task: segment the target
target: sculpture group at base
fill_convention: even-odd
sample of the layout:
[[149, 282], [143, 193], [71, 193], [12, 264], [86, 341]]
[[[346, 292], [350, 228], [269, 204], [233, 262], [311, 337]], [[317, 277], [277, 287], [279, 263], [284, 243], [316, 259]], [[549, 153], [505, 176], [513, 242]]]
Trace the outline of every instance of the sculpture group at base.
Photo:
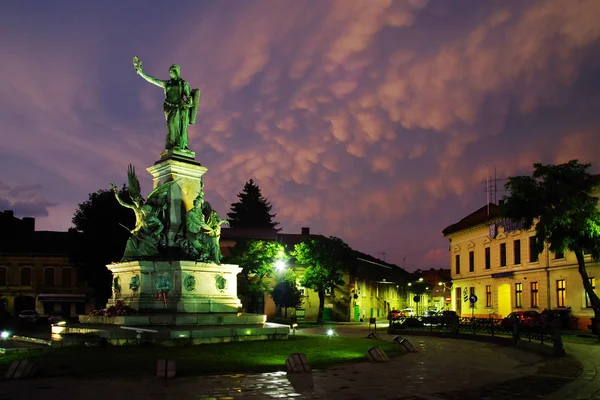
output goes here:
[[219, 242], [222, 224], [228, 224], [227, 220], [221, 219], [218, 214], [204, 198], [204, 185], [201, 177], [199, 193], [194, 201], [194, 207], [186, 213], [182, 210], [181, 215], [177, 220], [185, 221], [180, 227], [174, 243], [170, 247], [167, 241], [167, 233], [170, 222], [169, 217], [173, 210], [169, 210], [170, 198], [173, 194], [172, 187], [178, 182], [173, 180], [158, 186], [149, 194], [145, 201], [141, 195], [140, 185], [133, 166], [129, 164], [128, 173], [128, 191], [132, 202], [128, 203], [120, 197], [116, 186], [111, 184], [117, 200], [122, 206], [132, 209], [136, 217], [136, 226], [130, 231], [131, 236], [128, 240], [122, 261], [144, 260], [149, 259], [168, 258], [169, 254], [177, 254], [179, 259], [190, 260], [220, 264], [222, 257], [220, 250]]

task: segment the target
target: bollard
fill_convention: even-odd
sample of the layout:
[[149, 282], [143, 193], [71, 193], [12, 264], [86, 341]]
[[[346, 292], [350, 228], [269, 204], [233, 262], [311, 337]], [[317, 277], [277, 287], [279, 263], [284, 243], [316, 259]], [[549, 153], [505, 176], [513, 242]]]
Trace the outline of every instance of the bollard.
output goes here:
[[36, 371], [36, 367], [32, 362], [25, 359], [17, 360], [13, 361], [7, 372], [5, 376], [8, 379], [15, 379], [28, 378], [34, 375]]
[[386, 362], [390, 360], [382, 349], [376, 346], [375, 346], [368, 350], [368, 352], [366, 356], [369, 361], [376, 362]]
[[311, 368], [308, 362], [306, 355], [303, 353], [292, 353], [288, 358], [285, 363], [286, 367], [288, 373], [296, 373], [311, 372]]
[[176, 373], [176, 363], [174, 360], [166, 359], [159, 359], [157, 363], [157, 370], [156, 374], [158, 378], [165, 379], [170, 379], [175, 377]]

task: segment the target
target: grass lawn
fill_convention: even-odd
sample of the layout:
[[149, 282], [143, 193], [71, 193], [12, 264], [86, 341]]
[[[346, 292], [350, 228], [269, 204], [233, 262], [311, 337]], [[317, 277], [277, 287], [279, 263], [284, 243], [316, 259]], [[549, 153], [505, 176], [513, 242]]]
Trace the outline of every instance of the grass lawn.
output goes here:
[[31, 358], [39, 368], [39, 374], [45, 376], [118, 377], [150, 376], [155, 374], [157, 358], [169, 358], [177, 361], [177, 374], [191, 376], [195, 375], [210, 374], [257, 372], [284, 370], [287, 357], [293, 353], [305, 353], [313, 369], [350, 362], [366, 361], [365, 355], [370, 347], [377, 345], [392, 357], [401, 353], [400, 346], [390, 343], [363, 338], [329, 337], [318, 335], [294, 335], [287, 340], [244, 342], [167, 348], [150, 346], [136, 347], [116, 347], [98, 348], [76, 347], [58, 348], [4, 356], [0, 356], [0, 371], [3, 375], [13, 360], [25, 357]]

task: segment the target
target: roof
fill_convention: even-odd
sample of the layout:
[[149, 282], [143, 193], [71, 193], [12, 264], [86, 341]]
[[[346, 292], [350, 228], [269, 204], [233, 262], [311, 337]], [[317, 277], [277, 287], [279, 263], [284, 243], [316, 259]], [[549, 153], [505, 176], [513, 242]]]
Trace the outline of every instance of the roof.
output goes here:
[[[464, 230], [499, 218], [500, 216], [500, 206], [493, 203], [489, 203], [455, 223], [445, 228], [442, 232], [444, 236]], [[488, 206], [489, 208], [489, 214], [488, 211]]]

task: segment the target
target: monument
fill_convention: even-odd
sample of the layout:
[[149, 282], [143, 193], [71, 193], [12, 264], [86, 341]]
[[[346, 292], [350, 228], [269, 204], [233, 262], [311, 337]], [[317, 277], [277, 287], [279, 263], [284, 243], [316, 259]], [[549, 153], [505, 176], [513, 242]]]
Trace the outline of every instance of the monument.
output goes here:
[[180, 67], [174, 63], [169, 69], [170, 80], [161, 80], [144, 73], [141, 60], [134, 56], [133, 63], [135, 72], [147, 81], [162, 88], [165, 94], [163, 109], [167, 127], [165, 145], [158, 161], [146, 169], [153, 176], [153, 189], [144, 200], [134, 166], [130, 164], [127, 172], [130, 203], [121, 198], [115, 185], [111, 183], [117, 202], [135, 212], [136, 220], [120, 261], [107, 266], [112, 274], [112, 297], [109, 301], [109, 308], [117, 315], [98, 315], [80, 316], [80, 326], [63, 328], [62, 333], [94, 333], [116, 344], [128, 344], [145, 332], [148, 340], [159, 343], [185, 340], [188, 344], [236, 340], [257, 340], [271, 338], [287, 338], [289, 326], [266, 323], [265, 315], [241, 313], [242, 305], [237, 295], [237, 275], [243, 269], [236, 265], [223, 264], [219, 243], [221, 226], [226, 223], [205, 199], [203, 177], [208, 169], [195, 160], [195, 154], [189, 147], [187, 128], [196, 122], [200, 96], [200, 89], [193, 89], [180, 77]]

